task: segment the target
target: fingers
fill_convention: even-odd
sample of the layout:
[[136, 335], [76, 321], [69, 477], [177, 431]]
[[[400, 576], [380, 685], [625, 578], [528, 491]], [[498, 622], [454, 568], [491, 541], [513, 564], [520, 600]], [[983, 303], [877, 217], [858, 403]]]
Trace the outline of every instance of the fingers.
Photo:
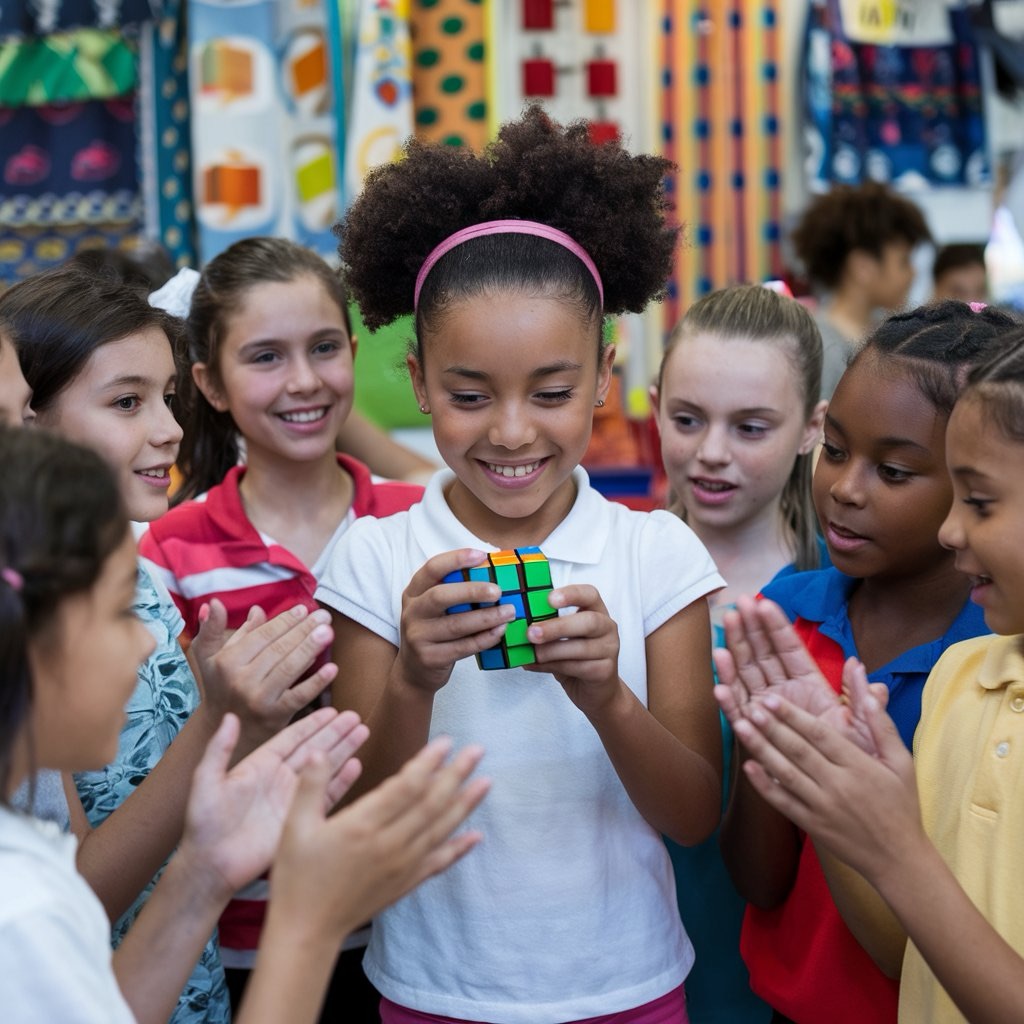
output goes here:
[[797, 634], [791, 622], [779, 606], [770, 600], [765, 599], [755, 602], [754, 611], [761, 628], [760, 633], [767, 645], [772, 661], [777, 664], [781, 672], [781, 679], [794, 678], [819, 674], [819, 670]]
[[[291, 723], [264, 743], [259, 749], [271, 752], [281, 760], [286, 761], [307, 741], [339, 716], [339, 712], [332, 708], [320, 708], [310, 714]], [[355, 719], [358, 723], [358, 716], [351, 712]]]
[[301, 604], [270, 620], [243, 639], [236, 649], [240, 661], [251, 665], [252, 672], [263, 679], [269, 688], [282, 691], [296, 681], [302, 674], [331, 643], [334, 636], [329, 612], [323, 609], [310, 612]]
[[211, 656], [223, 647], [226, 639], [227, 621], [227, 614], [225, 606], [220, 600], [215, 598], [200, 608], [199, 617], [200, 627], [192, 643], [192, 647], [198, 658], [203, 659]]
[[206, 789], [211, 788], [226, 775], [231, 759], [239, 737], [240, 727], [239, 719], [234, 715], [229, 713], [224, 715], [218, 728], [209, 742], [194, 772], [194, 785]]
[[477, 566], [487, 561], [487, 554], [479, 549], [465, 548], [442, 553], [431, 558], [414, 574], [406, 589], [406, 594], [411, 597], [420, 596], [442, 582], [446, 576], [459, 570]]

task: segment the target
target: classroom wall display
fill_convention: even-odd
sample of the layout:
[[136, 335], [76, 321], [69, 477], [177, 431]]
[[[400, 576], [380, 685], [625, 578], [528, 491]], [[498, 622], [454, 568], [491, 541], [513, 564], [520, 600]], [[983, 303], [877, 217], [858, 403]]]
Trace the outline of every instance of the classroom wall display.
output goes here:
[[888, 182], [903, 190], [922, 190], [937, 186], [986, 186], [991, 182], [984, 127], [980, 67], [968, 4], [953, 0], [949, 4], [923, 0], [812, 0], [807, 41], [807, 134], [812, 188], [823, 189], [834, 183], [857, 183], [866, 179]]
[[189, 66], [192, 107], [193, 176], [200, 258], [205, 262], [236, 240], [258, 233], [291, 238], [329, 256], [337, 246], [331, 230], [340, 213], [340, 190], [326, 15], [323, 5], [300, 0], [193, 0], [189, 10]]
[[674, 276], [664, 308], [666, 330], [695, 299], [729, 284], [782, 277], [780, 234], [782, 169], [779, 7], [777, 0], [743, 3], [732, 0], [665, 0], [662, 29], [662, 134], [665, 154], [680, 167], [671, 184], [676, 215], [686, 234], [678, 252]]

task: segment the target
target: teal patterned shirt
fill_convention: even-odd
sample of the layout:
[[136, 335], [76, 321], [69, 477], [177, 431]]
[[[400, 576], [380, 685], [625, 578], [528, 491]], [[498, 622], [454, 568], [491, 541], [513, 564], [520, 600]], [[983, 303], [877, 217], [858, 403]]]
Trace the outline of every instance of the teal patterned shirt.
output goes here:
[[[140, 668], [135, 689], [126, 708], [127, 719], [120, 736], [118, 753], [114, 762], [101, 771], [76, 773], [76, 786], [90, 824], [95, 828], [136, 789], [161, 757], [200, 702], [197, 683], [177, 639], [183, 627], [183, 619], [164, 589], [140, 560], [134, 610], [158, 642], [155, 651]], [[206, 945], [170, 1019], [171, 1024], [229, 1024], [230, 1006], [215, 933]], [[159, 876], [159, 872], [113, 927], [113, 943], [116, 948], [143, 907]]]

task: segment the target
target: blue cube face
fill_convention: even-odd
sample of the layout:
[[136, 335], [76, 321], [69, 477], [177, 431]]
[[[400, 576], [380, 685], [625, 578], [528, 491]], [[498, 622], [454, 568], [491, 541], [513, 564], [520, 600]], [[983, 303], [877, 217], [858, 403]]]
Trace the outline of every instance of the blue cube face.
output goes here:
[[533, 646], [525, 642], [525, 632], [532, 622], [558, 615], [548, 602], [547, 597], [553, 587], [548, 560], [538, 547], [526, 547], [490, 553], [486, 564], [452, 572], [442, 582], [483, 581], [497, 583], [504, 591], [498, 602], [473, 604], [463, 603], [449, 607], [446, 611], [451, 614], [499, 604], [510, 604], [516, 613], [501, 643], [477, 655], [478, 666], [484, 670], [504, 669], [532, 663], [536, 660]]

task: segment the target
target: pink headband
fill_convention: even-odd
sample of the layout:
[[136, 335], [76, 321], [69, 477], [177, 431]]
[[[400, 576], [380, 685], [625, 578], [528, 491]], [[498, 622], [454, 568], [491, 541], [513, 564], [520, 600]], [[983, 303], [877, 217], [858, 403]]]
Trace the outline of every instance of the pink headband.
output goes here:
[[489, 235], [507, 233], [531, 235], [548, 239], [562, 246], [580, 259], [596, 283], [602, 307], [604, 300], [602, 281], [594, 262], [584, 248], [569, 235], [551, 226], [528, 220], [505, 219], [479, 223], [460, 230], [451, 235], [433, 249], [424, 262], [416, 278], [414, 293], [414, 309], [418, 307], [419, 297], [426, 278], [439, 259], [452, 249], [468, 240]]

